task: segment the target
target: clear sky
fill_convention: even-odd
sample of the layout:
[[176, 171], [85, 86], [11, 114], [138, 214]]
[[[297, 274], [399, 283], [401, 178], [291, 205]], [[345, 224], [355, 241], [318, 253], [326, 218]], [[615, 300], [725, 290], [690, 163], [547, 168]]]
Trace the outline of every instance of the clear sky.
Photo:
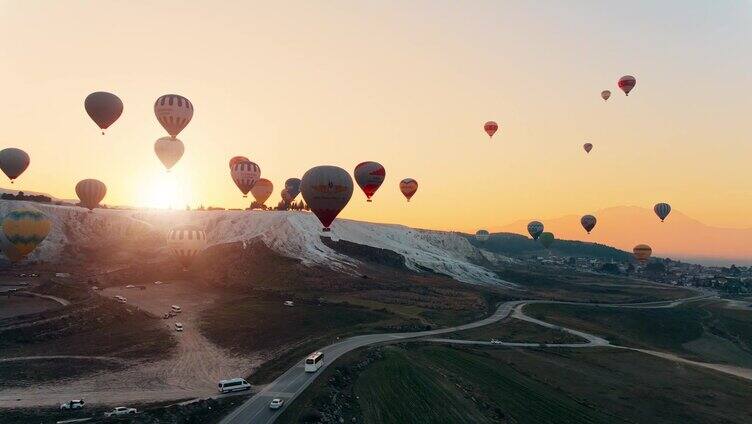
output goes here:
[[[46, 192], [65, 198], [75, 198], [74, 185], [82, 178], [98, 178], [109, 186], [105, 203], [144, 206], [199, 204], [232, 207], [248, 206], [230, 179], [227, 161], [236, 154], [250, 157], [276, 186], [268, 205], [276, 204], [283, 181], [319, 164], [334, 164], [351, 171], [359, 161], [376, 160], [387, 168], [387, 180], [369, 205], [359, 189], [341, 216], [428, 228], [471, 231], [524, 219], [586, 213], [615, 205], [651, 206], [660, 200], [712, 226], [752, 227], [750, 88], [752, 84], [752, 4], [748, 1], [473, 1], [320, 1], [283, 2], [210, 1], [68, 1], [2, 1], [0, 8], [0, 79], [3, 83], [0, 136], [2, 147], [19, 147], [31, 154], [31, 166], [15, 185], [21, 189]], [[181, 136], [187, 152], [169, 175], [153, 154], [153, 141], [166, 134], [153, 116], [153, 100], [170, 92], [191, 98], [197, 112]], [[82, 108], [87, 93], [101, 90], [113, 92], [125, 102], [125, 112], [103, 137]], [[421, 188], [408, 205], [397, 189], [398, 182], [407, 176], [418, 180]], [[635, 75], [639, 82], [629, 98], [616, 89], [616, 81], [623, 74]], [[496, 120], [502, 126], [491, 143], [481, 128], [486, 120]], [[612, 98], [605, 104], [598, 95], [604, 89], [612, 89]], [[596, 146], [588, 157], [580, 147], [587, 140]]]

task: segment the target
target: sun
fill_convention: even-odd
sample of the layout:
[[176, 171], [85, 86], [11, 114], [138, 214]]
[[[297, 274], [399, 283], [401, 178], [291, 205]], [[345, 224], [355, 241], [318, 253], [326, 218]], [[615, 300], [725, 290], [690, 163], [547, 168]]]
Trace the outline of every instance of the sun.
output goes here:
[[181, 181], [175, 173], [160, 172], [149, 175], [147, 180], [142, 183], [143, 190], [140, 191], [139, 200], [139, 206], [150, 208], [165, 209], [179, 209], [183, 208], [188, 204], [189, 198], [186, 193], [190, 192], [184, 181]]

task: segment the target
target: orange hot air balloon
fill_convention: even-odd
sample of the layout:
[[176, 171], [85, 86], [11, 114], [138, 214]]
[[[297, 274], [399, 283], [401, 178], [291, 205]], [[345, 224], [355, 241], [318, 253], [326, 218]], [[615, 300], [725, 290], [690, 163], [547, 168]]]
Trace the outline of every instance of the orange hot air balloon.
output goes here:
[[650, 246], [644, 244], [640, 244], [634, 247], [633, 252], [634, 256], [639, 262], [644, 263], [648, 261], [652, 254], [652, 250]]
[[367, 197], [367, 201], [371, 203], [371, 198], [382, 184], [385, 178], [385, 170], [383, 166], [376, 162], [367, 161], [359, 164], [355, 167], [354, 174], [355, 180]]
[[591, 143], [585, 143], [583, 146], [583, 147], [587, 154], [588, 153], [592, 150], [593, 146]]
[[399, 185], [401, 193], [406, 197], [408, 202], [409, 202], [411, 198], [416, 192], [418, 188], [418, 184], [417, 181], [411, 178], [406, 178], [401, 181]]
[[107, 190], [105, 184], [98, 180], [94, 179], [85, 179], [78, 183], [75, 188], [76, 193], [80, 200], [81, 205], [87, 208], [90, 212], [97, 207], [106, 194]]
[[493, 136], [498, 129], [498, 124], [494, 121], [489, 121], [484, 124], [484, 129], [487, 134], [488, 134], [489, 138], [493, 137]]
[[334, 166], [317, 166], [307, 171], [303, 176], [301, 182], [301, 193], [306, 203], [324, 226], [323, 231], [328, 232], [332, 223], [341, 210], [348, 204], [353, 192], [353, 182], [348, 172], [341, 168]]
[[273, 191], [273, 186], [272, 182], [265, 178], [261, 178], [255, 183], [251, 189], [251, 193], [257, 202], [263, 205], [265, 201], [269, 198]]

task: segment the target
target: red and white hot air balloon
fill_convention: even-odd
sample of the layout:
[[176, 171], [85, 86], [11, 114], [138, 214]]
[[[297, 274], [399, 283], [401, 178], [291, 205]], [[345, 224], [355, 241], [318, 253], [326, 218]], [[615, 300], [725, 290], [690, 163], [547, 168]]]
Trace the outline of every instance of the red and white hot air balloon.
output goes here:
[[609, 90], [605, 90], [601, 92], [601, 96], [604, 101], [606, 101], [610, 98], [611, 94], [611, 91]]
[[267, 179], [261, 177], [253, 186], [251, 189], [251, 193], [257, 202], [263, 205], [273, 192], [273, 183]]
[[236, 163], [231, 170], [231, 177], [243, 194], [243, 197], [247, 197], [247, 194], [253, 187], [260, 178], [260, 167], [252, 161], [241, 161]]
[[583, 145], [583, 149], [588, 153], [592, 150], [593, 146], [591, 143], [586, 143]]
[[196, 256], [203, 250], [207, 243], [207, 236], [203, 229], [193, 226], [179, 226], [170, 230], [167, 237], [167, 244], [172, 253], [182, 265], [184, 271], [188, 269]]
[[233, 169], [234, 165], [240, 162], [250, 162], [250, 159], [247, 158], [243, 156], [236, 156], [232, 158], [231, 158], [229, 162], [229, 166], [231, 170]]
[[170, 137], [161, 137], [155, 142], [154, 149], [158, 158], [166, 168], [168, 172], [180, 159], [184, 153], [184, 145], [179, 139]]
[[0, 153], [0, 168], [6, 175], [10, 179], [11, 183], [25, 171], [29, 165], [30, 161], [29, 155], [21, 149], [13, 148], [4, 148]]
[[95, 92], [90, 94], [86, 97], [84, 106], [87, 113], [90, 117], [98, 126], [102, 131], [102, 136], [106, 133], [103, 131], [113, 124], [121, 115], [123, 111], [123, 104], [120, 98], [111, 93], [105, 92]]
[[366, 196], [368, 202], [371, 202], [371, 198], [382, 184], [385, 178], [385, 168], [377, 162], [367, 161], [359, 164], [355, 167], [354, 174], [355, 180]]
[[417, 181], [411, 178], [405, 178], [400, 182], [399, 186], [402, 193], [407, 199], [408, 203], [418, 189], [418, 185]]
[[81, 205], [91, 211], [98, 206], [105, 196], [107, 191], [105, 184], [98, 180], [94, 179], [86, 179], [78, 182], [75, 188], [76, 193], [80, 200]]
[[334, 166], [317, 166], [307, 171], [301, 179], [301, 193], [306, 203], [324, 226], [323, 231], [330, 231], [329, 227], [339, 213], [348, 204], [353, 192], [353, 182], [348, 172], [341, 168]]
[[628, 96], [631, 90], [635, 87], [636, 83], [636, 78], [630, 75], [625, 75], [618, 80], [618, 87]]
[[498, 124], [494, 121], [489, 121], [484, 124], [484, 131], [488, 134], [489, 138], [493, 137], [493, 136], [498, 129]]
[[154, 111], [157, 119], [171, 137], [176, 138], [179, 133], [186, 127], [191, 120], [194, 112], [194, 108], [191, 102], [186, 98], [182, 96], [174, 94], [169, 94], [161, 96], [157, 99], [154, 105]]

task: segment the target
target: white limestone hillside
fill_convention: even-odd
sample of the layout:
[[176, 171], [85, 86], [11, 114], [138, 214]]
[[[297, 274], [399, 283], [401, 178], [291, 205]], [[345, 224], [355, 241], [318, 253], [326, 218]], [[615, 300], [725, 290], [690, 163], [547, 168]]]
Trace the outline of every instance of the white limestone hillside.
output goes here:
[[[53, 230], [43, 244], [30, 256], [31, 260], [59, 261], [66, 245], [114, 242], [140, 234], [153, 234], [157, 240], [162, 239], [173, 226], [190, 224], [205, 228], [210, 245], [247, 241], [259, 239], [277, 253], [300, 260], [306, 265], [319, 265], [345, 271], [354, 270], [358, 263], [355, 259], [335, 252], [321, 241], [321, 225], [313, 214], [301, 212], [263, 211], [177, 211], [153, 210], [111, 210], [99, 209], [91, 213], [82, 208], [0, 200], [0, 214], [4, 215], [11, 210], [22, 206], [35, 208], [47, 214], [53, 220]], [[459, 281], [476, 284], [509, 284], [500, 280], [496, 274], [472, 262], [489, 261], [488, 252], [482, 252], [470, 244], [464, 236], [449, 232], [418, 230], [399, 225], [379, 224], [339, 219], [332, 226], [330, 235], [333, 240], [344, 240], [359, 244], [393, 251], [403, 256], [408, 267], [416, 271], [427, 270], [448, 275]], [[498, 257], [491, 260], [506, 260]]]

